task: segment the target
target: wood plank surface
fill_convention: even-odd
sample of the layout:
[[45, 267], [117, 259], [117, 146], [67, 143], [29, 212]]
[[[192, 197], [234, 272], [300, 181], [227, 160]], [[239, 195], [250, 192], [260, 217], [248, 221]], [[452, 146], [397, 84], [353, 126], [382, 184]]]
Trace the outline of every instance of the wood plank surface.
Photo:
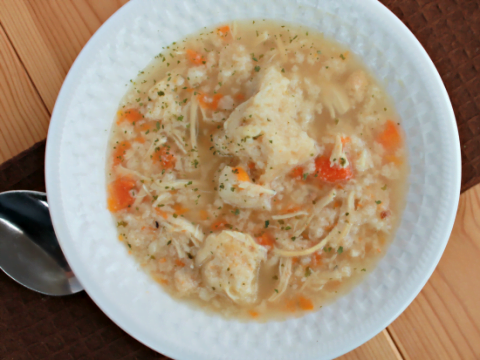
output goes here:
[[415, 300], [396, 321], [389, 326], [389, 330], [405, 359], [480, 359], [480, 184], [461, 194], [459, 207], [454, 228], [445, 252], [437, 268], [423, 290]]
[[85, 44], [98, 28], [120, 7], [128, 0], [76, 0], [72, 1], [58, 0], [2, 0], [0, 8], [0, 22], [3, 26], [38, 91], [50, 112], [52, 111], [57, 96], [64, 79], [74, 60]]
[[[128, 0], [0, 0], [0, 115], [0, 164], [46, 137], [49, 114], [52, 110], [59, 90], [72, 63], [87, 41], [103, 22]], [[426, 286], [412, 304], [396, 321], [370, 341], [338, 359], [347, 360], [384, 359], [388, 360], [411, 359], [480, 359], [480, 263], [480, 184], [462, 195], [453, 233], [442, 260]]]
[[0, 26], [0, 164], [18, 154], [46, 137], [49, 120], [49, 115], [39, 95], [36, 91], [29, 78], [27, 73], [17, 56], [3, 29]]

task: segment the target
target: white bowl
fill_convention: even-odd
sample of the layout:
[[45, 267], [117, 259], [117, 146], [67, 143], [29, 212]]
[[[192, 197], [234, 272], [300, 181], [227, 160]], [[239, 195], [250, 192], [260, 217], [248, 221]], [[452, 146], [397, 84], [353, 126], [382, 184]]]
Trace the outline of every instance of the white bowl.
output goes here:
[[[441, 257], [453, 225], [459, 196], [461, 169], [459, 141], [455, 119], [446, 90], [433, 64], [420, 44], [400, 20], [376, 0], [237, 0], [231, 1], [187, 0], [177, 1], [139, 0], [130, 2], [113, 15], [96, 33], [78, 56], [63, 85], [55, 106], [48, 135], [46, 159], [46, 180], [51, 216], [62, 248], [74, 272], [96, 304], [120, 327], [146, 345], [176, 359], [330, 359], [349, 351], [370, 339], [392, 322], [409, 304], [425, 284]], [[129, 81], [165, 46], [203, 27], [242, 18], [279, 19], [315, 28], [351, 48], [384, 83], [401, 116], [407, 139], [411, 169], [406, 209], [394, 241], [376, 269], [349, 294], [317, 312], [283, 322], [245, 323], [210, 315], [173, 300], [141, 270], [117, 239], [115, 226], [106, 206], [105, 161], [107, 140], [117, 107]]]

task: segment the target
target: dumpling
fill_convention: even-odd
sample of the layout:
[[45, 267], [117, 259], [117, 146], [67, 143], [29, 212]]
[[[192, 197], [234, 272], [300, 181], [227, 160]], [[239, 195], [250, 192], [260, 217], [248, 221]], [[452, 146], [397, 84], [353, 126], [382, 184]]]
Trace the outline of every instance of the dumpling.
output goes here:
[[202, 275], [204, 283], [218, 293], [223, 293], [236, 303], [242, 305], [254, 304], [257, 300], [258, 292], [258, 275], [261, 262], [266, 260], [267, 252], [266, 248], [257, 244], [250, 235], [239, 232], [225, 230], [217, 234], [211, 234], [206, 238], [202, 247], [198, 252], [195, 260], [197, 266], [202, 266]]
[[247, 101], [236, 108], [224, 124], [225, 134], [229, 140], [226, 145], [230, 153], [240, 158], [243, 163], [254, 162], [257, 169], [263, 170], [263, 174], [260, 178], [260, 183], [269, 183], [279, 176], [289, 172], [292, 168], [309, 160], [319, 154], [315, 141], [309, 137], [297, 122], [297, 112], [295, 100], [288, 90], [290, 80], [285, 77], [276, 69], [272, 67], [266, 71], [261, 83], [259, 92]]

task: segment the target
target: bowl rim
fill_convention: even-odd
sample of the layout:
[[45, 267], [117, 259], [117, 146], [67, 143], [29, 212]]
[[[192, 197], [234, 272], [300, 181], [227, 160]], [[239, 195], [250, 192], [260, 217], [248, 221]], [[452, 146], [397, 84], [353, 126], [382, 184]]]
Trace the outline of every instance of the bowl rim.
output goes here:
[[[45, 175], [47, 195], [52, 222], [61, 247], [71, 267], [87, 293], [101, 310], [118, 326], [134, 338], [146, 346], [167, 356], [178, 359], [187, 359], [187, 353], [179, 354], [176, 348], [163, 343], [161, 349], [157, 350], [157, 344], [131, 331], [121, 315], [109, 307], [109, 302], [98, 295], [95, 288], [82, 280], [81, 264], [66, 251], [69, 235], [61, 204], [60, 180], [58, 174], [58, 160], [60, 156], [60, 142], [62, 131], [62, 119], [59, 114], [66, 105], [74, 84], [81, 75], [82, 65], [87, 60], [94, 45], [101, 41], [111, 24], [122, 14], [127, 13], [142, 0], [128, 2], [119, 9], [96, 31], [83, 48], [72, 65], [62, 85], [53, 110], [47, 137], [45, 159]], [[452, 203], [446, 218], [445, 227], [448, 231], [444, 236], [442, 243], [437, 245], [435, 259], [431, 263], [414, 289], [409, 295], [407, 300], [393, 313], [384, 319], [381, 328], [365, 333], [356, 341], [336, 353], [335, 357], [340, 356], [354, 349], [370, 340], [393, 322], [411, 303], [420, 292], [427, 282], [438, 264], [448, 242], [454, 223], [458, 206], [461, 182], [461, 160], [459, 134], [453, 109], [445, 86], [433, 62], [419, 41], [402, 21], [390, 10], [384, 5], [376, 0], [363, 0], [362, 5], [372, 8], [404, 31], [402, 35], [408, 38], [409, 43], [417, 47], [426, 65], [430, 68], [431, 72], [429, 79], [435, 83], [442, 95], [442, 100], [448, 108], [449, 128], [455, 141], [455, 146], [452, 159], [455, 164], [451, 188], [452, 193], [458, 194], [458, 199]], [[361, 0], [352, 0], [357, 3]]]

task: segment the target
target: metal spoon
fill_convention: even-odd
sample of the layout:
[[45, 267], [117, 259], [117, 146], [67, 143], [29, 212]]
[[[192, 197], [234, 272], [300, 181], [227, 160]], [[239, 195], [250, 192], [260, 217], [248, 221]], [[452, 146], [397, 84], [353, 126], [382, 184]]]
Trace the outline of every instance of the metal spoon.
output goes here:
[[46, 194], [33, 191], [9, 191], [0, 193], [0, 267], [7, 275], [20, 284], [30, 289], [44, 294], [57, 296], [73, 294], [84, 289], [71, 270], [62, 252], [56, 237], [50, 217]]

